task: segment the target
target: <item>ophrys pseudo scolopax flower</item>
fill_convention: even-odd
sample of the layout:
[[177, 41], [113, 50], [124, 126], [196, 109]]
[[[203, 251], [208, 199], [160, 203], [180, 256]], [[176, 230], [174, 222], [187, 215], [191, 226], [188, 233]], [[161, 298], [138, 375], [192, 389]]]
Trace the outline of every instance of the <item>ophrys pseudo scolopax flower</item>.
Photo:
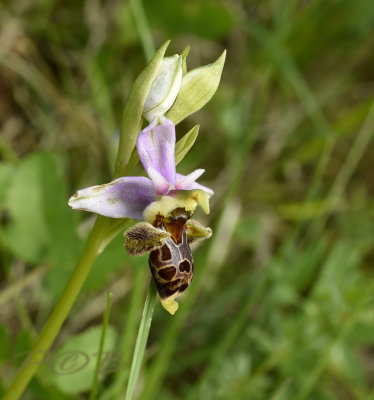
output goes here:
[[193, 240], [211, 236], [211, 230], [190, 219], [197, 205], [201, 206], [205, 213], [209, 213], [209, 197], [213, 194], [212, 190], [195, 182], [205, 170], [199, 168], [186, 176], [177, 173], [175, 163], [175, 147], [176, 137], [174, 124], [165, 117], [156, 117], [147, 127], [138, 134], [136, 144], [139, 157], [149, 177], [123, 177], [106, 184], [95, 186], [80, 190], [70, 198], [69, 204], [72, 208], [90, 211], [112, 218], [131, 218], [143, 221], [130, 228], [125, 234], [125, 247], [129, 254], [138, 255], [150, 252], [149, 263], [164, 308], [173, 314], [179, 305], [175, 300], [190, 284], [193, 274], [193, 261], [189, 244]]

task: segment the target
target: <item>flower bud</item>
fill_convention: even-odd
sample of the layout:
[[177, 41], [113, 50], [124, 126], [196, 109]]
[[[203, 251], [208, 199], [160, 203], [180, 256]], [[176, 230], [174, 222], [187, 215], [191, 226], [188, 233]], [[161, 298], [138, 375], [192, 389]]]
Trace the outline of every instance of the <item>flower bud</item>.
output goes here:
[[176, 125], [185, 118], [202, 108], [212, 97], [218, 88], [225, 60], [226, 52], [225, 50], [220, 57], [212, 64], [194, 69], [186, 73], [183, 77], [181, 86], [177, 97], [173, 105], [166, 116], [169, 119]]
[[149, 121], [153, 121], [154, 117], [164, 115], [170, 108], [173, 104], [176, 98], [180, 88], [182, 80], [182, 57], [178, 55], [163, 58], [152, 84], [144, 104], [143, 113], [144, 117]]
[[135, 146], [137, 135], [141, 129], [144, 104], [152, 84], [163, 61], [165, 52], [170, 42], [171, 41], [167, 41], [158, 49], [150, 62], [142, 72], [137, 77], [132, 86], [124, 109], [120, 132], [120, 142], [115, 167], [114, 178], [122, 177], [126, 175], [125, 171], [130, 161], [131, 155]]

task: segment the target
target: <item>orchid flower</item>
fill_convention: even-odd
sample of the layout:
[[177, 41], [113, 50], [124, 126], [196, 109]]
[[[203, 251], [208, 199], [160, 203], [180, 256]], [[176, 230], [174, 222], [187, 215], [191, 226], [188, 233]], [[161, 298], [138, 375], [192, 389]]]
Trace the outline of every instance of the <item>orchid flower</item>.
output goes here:
[[95, 186], [80, 190], [70, 198], [69, 204], [72, 208], [90, 211], [112, 218], [131, 218], [143, 221], [133, 226], [125, 232], [125, 248], [130, 255], [139, 255], [150, 251], [149, 264], [163, 307], [173, 315], [177, 309], [179, 304], [174, 300], [187, 289], [192, 280], [194, 268], [193, 260], [189, 244], [194, 240], [211, 237], [211, 230], [190, 219], [198, 203], [205, 212], [209, 214], [209, 205], [208, 198], [213, 194], [212, 190], [197, 183], [196, 179], [202, 175], [204, 169], [198, 169], [185, 176], [177, 173], [174, 156], [176, 139], [174, 123], [162, 116], [154, 119], [151, 124], [138, 134], [136, 144], [140, 160], [149, 177], [123, 177], [106, 184]]

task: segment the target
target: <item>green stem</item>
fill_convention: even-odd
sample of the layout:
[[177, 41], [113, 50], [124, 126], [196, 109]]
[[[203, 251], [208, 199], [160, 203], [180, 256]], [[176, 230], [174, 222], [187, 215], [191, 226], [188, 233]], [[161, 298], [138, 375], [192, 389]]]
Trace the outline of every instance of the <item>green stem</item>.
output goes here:
[[150, 328], [152, 319], [153, 311], [157, 294], [156, 288], [153, 282], [150, 282], [150, 286], [144, 307], [142, 317], [139, 328], [133, 357], [129, 378], [125, 399], [126, 400], [131, 400], [133, 397], [133, 395], [138, 378], [145, 350]]
[[85, 248], [77, 265], [61, 297], [53, 311], [38, 339], [24, 363], [20, 372], [16, 377], [12, 384], [3, 398], [3, 400], [17, 400], [22, 394], [39, 367], [57, 335], [70, 310], [76, 299], [89, 273], [94, 262], [99, 254], [99, 249], [104, 239], [108, 221], [106, 218], [98, 217], [91, 233], [87, 241]]

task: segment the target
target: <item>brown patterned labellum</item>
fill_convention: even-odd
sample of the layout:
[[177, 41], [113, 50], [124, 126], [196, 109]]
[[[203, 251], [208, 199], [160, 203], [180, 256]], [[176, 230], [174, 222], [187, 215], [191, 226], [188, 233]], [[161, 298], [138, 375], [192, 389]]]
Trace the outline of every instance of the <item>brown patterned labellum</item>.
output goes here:
[[170, 313], [174, 314], [179, 305], [174, 300], [188, 288], [192, 280], [194, 269], [193, 259], [188, 241], [185, 225], [187, 218], [184, 214], [175, 216], [170, 222], [163, 222], [159, 228], [167, 231], [170, 235], [161, 247], [151, 252], [149, 259], [149, 265], [157, 287], [157, 289], [163, 305]]
[[134, 225], [124, 233], [124, 245], [127, 252], [132, 255], [140, 255], [150, 251], [149, 265], [156, 284], [162, 305], [169, 313], [174, 314], [178, 307], [178, 303], [174, 300], [183, 293], [189, 286], [192, 280], [194, 269], [193, 259], [189, 245], [193, 241], [210, 237], [212, 233], [211, 229], [203, 226], [198, 222], [191, 219], [192, 212], [184, 208], [178, 207], [171, 211], [167, 216], [160, 213], [156, 214], [152, 224], [148, 222], [140, 222]]

